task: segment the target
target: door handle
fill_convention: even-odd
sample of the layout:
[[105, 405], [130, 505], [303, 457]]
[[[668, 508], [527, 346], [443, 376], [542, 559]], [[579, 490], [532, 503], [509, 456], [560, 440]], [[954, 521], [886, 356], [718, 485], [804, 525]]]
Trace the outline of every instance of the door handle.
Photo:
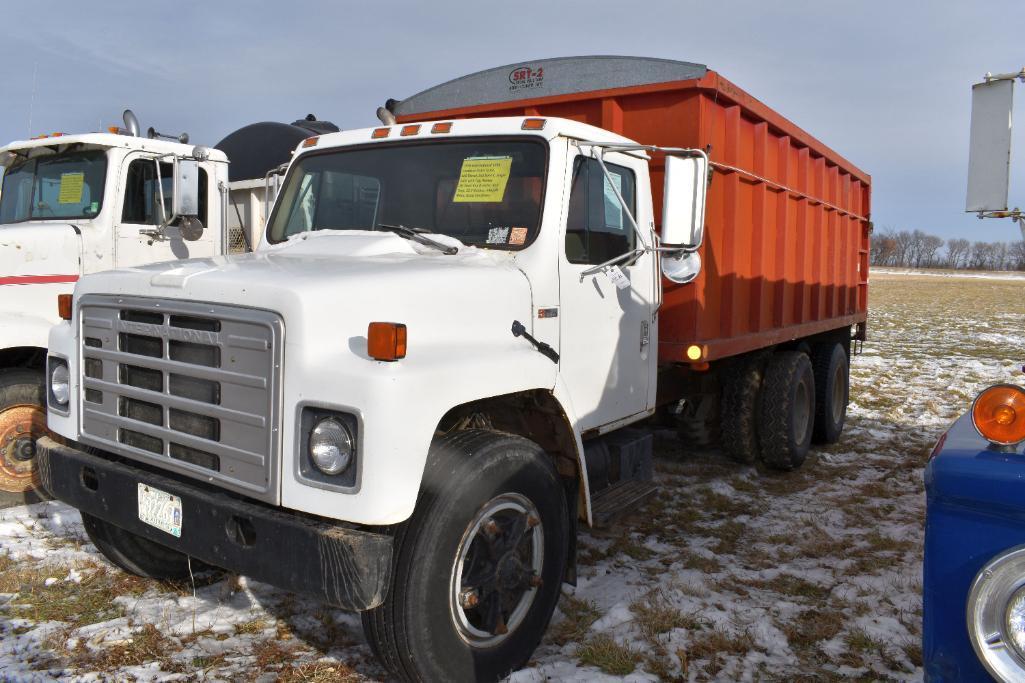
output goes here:
[[650, 328], [648, 320], [642, 320], [641, 323], [640, 346], [640, 351], [643, 352], [648, 345], [650, 340]]

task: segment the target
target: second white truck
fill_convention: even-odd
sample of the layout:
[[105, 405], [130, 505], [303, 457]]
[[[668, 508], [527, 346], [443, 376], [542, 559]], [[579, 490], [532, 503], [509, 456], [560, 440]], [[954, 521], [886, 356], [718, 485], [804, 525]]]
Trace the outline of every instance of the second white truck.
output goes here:
[[0, 147], [0, 165], [4, 169], [0, 206], [0, 505], [35, 499], [34, 440], [46, 431], [43, 369], [48, 331], [59, 319], [54, 296], [71, 290], [81, 276], [105, 270], [249, 251], [260, 241], [270, 181], [267, 173], [288, 160], [298, 140], [338, 128], [311, 116], [290, 124], [267, 122], [243, 127], [225, 138], [214, 148], [188, 144], [188, 136], [163, 136], [151, 129], [143, 134], [134, 113], [125, 111], [125, 124], [99, 133], [45, 135]]

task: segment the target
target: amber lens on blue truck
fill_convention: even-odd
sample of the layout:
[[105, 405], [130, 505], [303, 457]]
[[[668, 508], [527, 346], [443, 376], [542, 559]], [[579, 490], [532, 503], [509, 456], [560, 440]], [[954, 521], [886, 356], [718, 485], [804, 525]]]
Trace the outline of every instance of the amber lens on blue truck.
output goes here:
[[1025, 440], [1025, 390], [1018, 386], [1001, 384], [990, 387], [979, 394], [972, 407], [972, 421], [979, 434], [991, 442], [1002, 445], [1013, 445]]

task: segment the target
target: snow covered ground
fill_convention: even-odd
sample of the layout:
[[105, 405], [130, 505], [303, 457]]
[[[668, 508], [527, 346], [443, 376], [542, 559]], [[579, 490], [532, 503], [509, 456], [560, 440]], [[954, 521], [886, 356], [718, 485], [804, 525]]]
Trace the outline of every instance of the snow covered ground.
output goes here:
[[[687, 451], [669, 430], [657, 431], [659, 498], [610, 532], [585, 532], [580, 542], [580, 584], [567, 590], [549, 632], [528, 667], [513, 674], [511, 681], [578, 680], [920, 680], [920, 577], [924, 504], [921, 469], [936, 438], [980, 389], [992, 382], [1018, 379], [1024, 358], [1025, 299], [1021, 282], [998, 279], [953, 279], [873, 272], [869, 340], [853, 364], [852, 401], [848, 426], [839, 445], [817, 450], [798, 473], [778, 474], [726, 462], [719, 453]], [[0, 680], [211, 680], [308, 681], [385, 679], [361, 636], [358, 617], [236, 576], [197, 587], [163, 584], [127, 576], [107, 564], [86, 539], [76, 512], [56, 502], [0, 511]]]
[[944, 269], [920, 269], [885, 267], [873, 267], [871, 272], [872, 276], [904, 276], [937, 277], [997, 280], [1025, 281], [1025, 272], [1017, 271], [975, 271]]

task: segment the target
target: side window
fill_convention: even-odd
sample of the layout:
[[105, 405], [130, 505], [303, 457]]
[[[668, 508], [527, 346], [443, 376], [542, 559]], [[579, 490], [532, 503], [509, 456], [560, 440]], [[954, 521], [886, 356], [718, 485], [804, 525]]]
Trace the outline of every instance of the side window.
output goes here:
[[[145, 159], [138, 159], [130, 162], [125, 187], [125, 194], [122, 223], [158, 225], [163, 222], [156, 170], [154, 161]], [[167, 211], [171, 210], [173, 183], [173, 166], [169, 163], [161, 163], [160, 168], [160, 180], [159, 187], [163, 187], [164, 205]], [[208, 177], [205, 169], [201, 168], [199, 174], [199, 219], [207, 226], [207, 203]]]
[[[566, 231], [566, 259], [572, 263], [593, 265], [602, 263], [635, 248], [635, 234], [610, 182], [604, 175], [598, 162], [592, 158], [578, 157], [575, 163]], [[612, 182], [623, 197], [631, 212], [635, 214], [635, 179], [632, 171], [622, 166], [606, 163]]]

